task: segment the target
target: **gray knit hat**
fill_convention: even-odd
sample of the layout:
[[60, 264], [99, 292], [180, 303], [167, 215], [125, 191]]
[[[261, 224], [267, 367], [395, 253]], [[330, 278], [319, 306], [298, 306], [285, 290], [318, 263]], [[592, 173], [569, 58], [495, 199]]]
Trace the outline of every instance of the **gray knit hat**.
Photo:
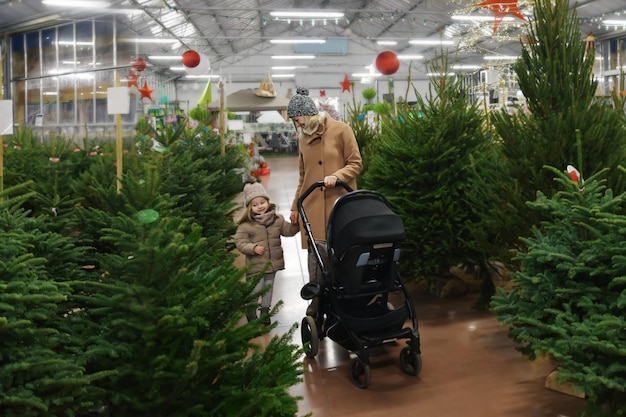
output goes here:
[[289, 118], [300, 116], [312, 116], [318, 114], [318, 110], [313, 100], [309, 96], [309, 90], [303, 87], [297, 87], [297, 92], [291, 99], [287, 107], [287, 113]]
[[265, 189], [262, 184], [257, 182], [258, 183], [249, 183], [244, 186], [243, 193], [243, 203], [246, 208], [252, 200], [257, 197], [265, 197], [269, 202], [270, 198], [269, 195]]

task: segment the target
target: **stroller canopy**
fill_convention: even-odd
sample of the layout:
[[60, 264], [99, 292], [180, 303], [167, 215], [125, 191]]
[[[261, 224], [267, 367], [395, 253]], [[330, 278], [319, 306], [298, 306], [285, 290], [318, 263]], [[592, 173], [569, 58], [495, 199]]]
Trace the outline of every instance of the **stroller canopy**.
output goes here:
[[398, 243], [404, 240], [405, 234], [402, 219], [395, 213], [391, 209], [382, 195], [376, 192], [367, 190], [358, 190], [344, 195], [337, 200], [329, 218], [328, 237], [328, 244], [337, 256], [341, 256], [349, 248], [356, 245], [382, 243]]

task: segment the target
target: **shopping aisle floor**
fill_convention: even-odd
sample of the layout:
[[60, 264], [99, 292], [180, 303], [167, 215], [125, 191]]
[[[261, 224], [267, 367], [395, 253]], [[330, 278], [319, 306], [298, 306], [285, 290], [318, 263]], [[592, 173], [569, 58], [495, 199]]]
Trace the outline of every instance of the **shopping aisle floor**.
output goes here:
[[[299, 403], [299, 417], [311, 412], [313, 417], [382, 417], [393, 416], [448, 417], [574, 417], [584, 406], [584, 400], [544, 388], [545, 377], [556, 366], [548, 360], [529, 361], [516, 350], [506, 331], [491, 313], [475, 311], [471, 308], [476, 296], [445, 300], [422, 294], [413, 294], [418, 318], [421, 341], [423, 367], [417, 378], [407, 375], [399, 368], [399, 353], [406, 341], [402, 341], [373, 349], [371, 353], [371, 383], [367, 389], [358, 389], [350, 380], [350, 358], [348, 352], [327, 338], [322, 341], [317, 356], [311, 359], [303, 357], [305, 372], [302, 383], [292, 387], [291, 394], [304, 397]], [[274, 319], [278, 324], [273, 334], [284, 334], [295, 323], [300, 324], [308, 303], [300, 298], [300, 289], [307, 279], [306, 264], [306, 251], [302, 250], [299, 235], [291, 238], [282, 238], [287, 268], [278, 274], [275, 282], [274, 301], [282, 300], [284, 305]], [[298, 178], [297, 158], [292, 157], [267, 158], [270, 174], [260, 178], [281, 213], [288, 218]], [[294, 335], [294, 342], [301, 345], [299, 329]]]

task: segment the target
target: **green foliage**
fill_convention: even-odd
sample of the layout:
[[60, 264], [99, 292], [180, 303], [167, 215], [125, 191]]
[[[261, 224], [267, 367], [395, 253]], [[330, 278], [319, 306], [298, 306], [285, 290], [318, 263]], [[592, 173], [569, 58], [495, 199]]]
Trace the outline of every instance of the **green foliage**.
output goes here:
[[565, 173], [550, 169], [562, 189], [550, 198], [539, 192], [536, 200], [529, 204], [533, 209], [541, 211], [547, 220], [534, 230], [533, 236], [523, 240], [528, 249], [515, 257], [522, 267], [513, 276], [514, 289], [508, 294], [500, 289], [491, 304], [501, 322], [510, 327], [509, 336], [520, 345], [519, 350], [532, 359], [537, 355], [548, 353], [558, 360], [560, 377], [585, 392], [589, 407], [586, 416], [626, 416], [626, 332], [626, 322], [623, 312], [626, 305], [626, 240], [625, 193], [614, 196], [612, 190], [606, 188], [605, 170], [586, 180], [582, 193]]
[[[83, 333], [83, 340], [97, 339], [101, 349], [90, 357], [89, 370], [116, 368], [117, 376], [101, 386], [108, 392], [107, 406], [111, 416], [132, 416], [146, 414], [157, 417], [234, 416], [280, 415], [272, 407], [279, 403], [291, 416], [297, 410], [296, 399], [288, 395], [287, 388], [297, 381], [300, 373], [299, 350], [289, 345], [292, 335], [277, 337], [263, 353], [249, 340], [268, 332], [258, 321], [243, 325], [238, 323], [251, 302], [254, 283], [243, 280], [243, 272], [232, 266], [233, 258], [224, 251], [210, 250], [211, 244], [203, 237], [201, 228], [181, 218], [163, 216], [153, 223], [144, 224], [127, 215], [112, 217], [102, 239], [116, 249], [110, 253], [97, 255], [97, 262], [105, 274], [94, 274], [92, 283], [85, 285], [81, 292], [86, 296], [76, 296], [84, 307], [78, 314], [87, 316], [94, 324]], [[243, 368], [247, 370], [248, 378], [239, 378]]]
[[85, 412], [101, 401], [105, 392], [96, 386], [96, 381], [111, 373], [103, 369], [101, 373], [86, 372], [87, 353], [80, 348], [82, 342], [68, 329], [66, 317], [72, 312], [70, 300], [73, 288], [69, 281], [80, 281], [83, 275], [77, 266], [82, 258], [82, 249], [74, 246], [68, 238], [46, 230], [46, 222], [42, 216], [33, 217], [19, 207], [27, 195], [8, 196], [23, 186], [19, 186], [8, 190], [2, 196], [7, 199], [0, 206], [0, 303], [0, 415], [9, 417], [16, 416], [74, 416]]
[[[472, 156], [483, 151], [488, 142], [482, 127], [482, 116], [477, 108], [469, 104], [468, 94], [461, 87], [460, 81], [448, 79], [442, 81], [436, 80], [432, 85], [435, 90], [423, 99], [419, 94], [415, 108], [402, 110], [392, 119], [384, 119], [380, 135], [363, 150], [367, 168], [363, 175], [363, 187], [380, 191], [389, 199], [395, 211], [403, 218], [407, 239], [403, 245], [405, 255], [401, 263], [402, 269], [414, 277], [435, 279], [446, 273], [450, 267], [461, 263], [480, 264], [482, 257], [474, 246], [468, 225], [477, 220], [467, 197], [468, 193], [473, 187], [487, 185], [471, 183]], [[437, 62], [445, 67], [447, 62]]]
[[189, 111], [189, 116], [194, 120], [200, 123], [201, 126], [210, 126], [217, 119], [218, 113], [216, 112], [211, 112], [205, 107], [201, 106], [197, 106]]
[[361, 95], [362, 93], [363, 98], [369, 101], [375, 98], [377, 93], [375, 88], [371, 87], [370, 87], [363, 89]]
[[[369, 108], [368, 105], [362, 107], [359, 101], [358, 103], [353, 94], [353, 99], [351, 104], [348, 104], [349, 116], [347, 122], [352, 128], [361, 152], [363, 154], [368, 146], [378, 135], [377, 128], [369, 123], [366, 115]], [[363, 158], [364, 171], [366, 170], [367, 160]], [[360, 183], [360, 178], [358, 180]]]
[[[290, 396], [287, 389], [301, 379], [300, 350], [291, 344], [293, 331], [272, 339], [264, 349], [250, 341], [271, 331], [258, 321], [242, 325], [242, 318], [259, 296], [253, 293], [255, 283], [234, 267], [228, 241], [232, 228], [233, 196], [241, 190], [241, 152], [233, 148], [222, 150], [219, 138], [204, 125], [193, 129], [166, 129], [159, 133], [168, 148], [152, 151], [150, 131], [124, 154], [124, 170], [119, 189], [112, 143], [74, 152], [71, 142], [40, 143], [33, 135], [18, 131], [17, 143], [6, 155], [11, 180], [28, 179], [26, 183], [8, 186], [0, 207], [0, 415], [10, 417], [82, 417], [92, 412], [103, 417], [148, 415], [159, 417], [295, 415], [298, 398]], [[18, 171], [27, 167], [25, 154], [35, 166], [26, 173]], [[150, 218], [140, 216], [147, 210], [158, 215]], [[8, 199], [9, 193], [20, 191], [24, 194]], [[60, 155], [59, 161], [48, 160], [51, 155]], [[49, 187], [53, 192], [41, 193]]]
[[[493, 158], [492, 171], [499, 170], [504, 174], [497, 186], [505, 204], [499, 204], [501, 211], [494, 211], [496, 223], [507, 224], [509, 242], [503, 242], [503, 246], [511, 248], [518, 244], [517, 236], [528, 236], [530, 227], [542, 219], [526, 208], [524, 202], [534, 200], [537, 190], [549, 196], [556, 191], [551, 173], [543, 168], [545, 165], [563, 167], [572, 163], [586, 178], [608, 167], [613, 173], [607, 186], [620, 193], [624, 188], [624, 176], [616, 168], [626, 159], [626, 132], [622, 110], [616, 112], [594, 98], [597, 86], [592, 74], [594, 54], [586, 54], [584, 41], [578, 29], [576, 11], [569, 8], [566, 0], [539, 0], [534, 3], [534, 16], [529, 26], [529, 43], [523, 46], [521, 59], [513, 65], [521, 90], [525, 95], [529, 113], [510, 114], [505, 111], [491, 113], [491, 121], [501, 141], [499, 150], [501, 157]], [[579, 135], [583, 158], [579, 162], [576, 141]]]

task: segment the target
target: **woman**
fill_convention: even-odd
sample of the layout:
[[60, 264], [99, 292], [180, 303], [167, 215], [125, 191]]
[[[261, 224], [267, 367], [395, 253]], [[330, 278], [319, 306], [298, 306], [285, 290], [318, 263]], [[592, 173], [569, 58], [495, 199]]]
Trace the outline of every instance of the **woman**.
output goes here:
[[[356, 189], [356, 177], [362, 172], [362, 160], [357, 141], [350, 126], [345, 123], [333, 119], [326, 112], [319, 112], [314, 102], [308, 95], [308, 89], [299, 87], [296, 94], [291, 99], [287, 108], [288, 117], [293, 121], [296, 127], [301, 129], [299, 139], [299, 180], [291, 210], [290, 220], [292, 224], [299, 223], [302, 229], [303, 225], [298, 219], [297, 202], [302, 193], [308, 189], [313, 183], [323, 180], [325, 186], [310, 194], [303, 202], [303, 207], [309, 221], [314, 239], [318, 241], [325, 241], [327, 224], [332, 207], [337, 198], [346, 192], [343, 187], [335, 187], [337, 179], [347, 183], [352, 189]], [[309, 280], [313, 282], [321, 282], [321, 277], [314, 254], [308, 246], [306, 233], [302, 230], [302, 247], [309, 249], [309, 258], [308, 262]]]

